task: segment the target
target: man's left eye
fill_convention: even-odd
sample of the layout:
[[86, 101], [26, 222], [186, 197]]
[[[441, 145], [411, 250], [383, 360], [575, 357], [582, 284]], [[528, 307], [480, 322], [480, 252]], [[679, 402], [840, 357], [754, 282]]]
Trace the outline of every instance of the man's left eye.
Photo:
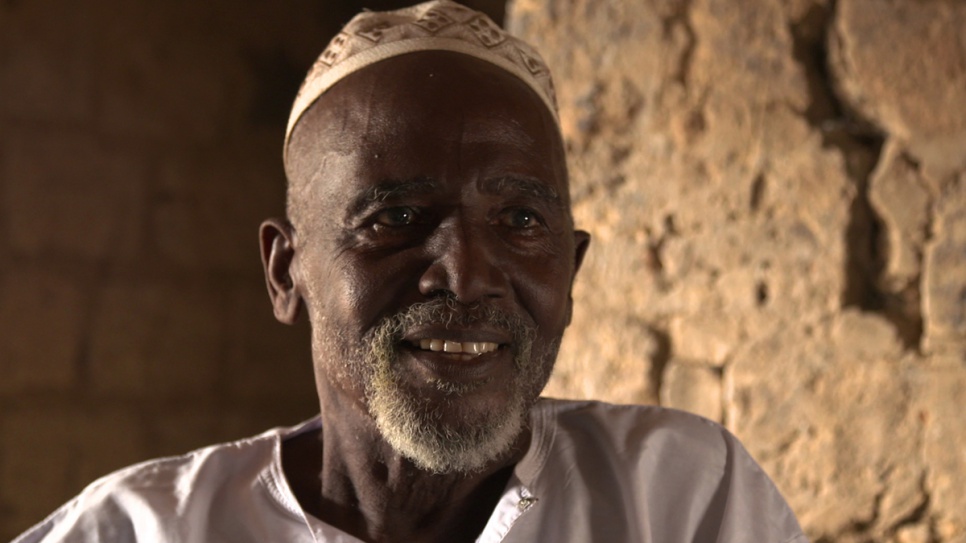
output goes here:
[[499, 220], [500, 224], [513, 228], [522, 229], [528, 229], [537, 227], [543, 224], [543, 221], [539, 214], [531, 210], [524, 208], [514, 208], [506, 210], [500, 215]]
[[375, 218], [375, 222], [380, 225], [392, 227], [405, 226], [413, 224], [417, 221], [418, 213], [413, 208], [407, 207], [394, 207], [380, 211]]

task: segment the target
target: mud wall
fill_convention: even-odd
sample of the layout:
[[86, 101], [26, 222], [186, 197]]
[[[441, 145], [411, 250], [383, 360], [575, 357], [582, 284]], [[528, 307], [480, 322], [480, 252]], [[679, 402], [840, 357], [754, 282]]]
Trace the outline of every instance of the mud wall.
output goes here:
[[[6, 541], [40, 520], [94, 479], [122, 466], [299, 422], [317, 411], [306, 327], [289, 328], [274, 322], [260, 270], [256, 229], [263, 218], [284, 214], [284, 182], [280, 151], [288, 110], [304, 73], [341, 25], [364, 6], [357, 0], [250, 2], [0, 0], [0, 541]], [[502, 18], [502, 1], [480, 0], [472, 4]], [[408, 1], [372, 0], [364, 4], [373, 9], [399, 8]]]
[[961, 412], [966, 400], [966, 108], [966, 4], [936, 0], [684, 0], [514, 0], [508, 11], [508, 25], [542, 49], [555, 73], [566, 141], [571, 153], [576, 221], [596, 236], [575, 292], [577, 308], [549, 394], [657, 403], [694, 411], [727, 424], [746, 444], [784, 491], [813, 541], [966, 542], [966, 423]]

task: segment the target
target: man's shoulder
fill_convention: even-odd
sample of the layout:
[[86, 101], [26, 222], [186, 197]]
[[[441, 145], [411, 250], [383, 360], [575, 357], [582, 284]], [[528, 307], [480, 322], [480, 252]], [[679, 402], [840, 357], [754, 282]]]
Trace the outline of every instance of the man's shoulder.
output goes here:
[[20, 536], [12, 543], [71, 540], [84, 541], [136, 541], [135, 534], [144, 532], [146, 526], [166, 532], [178, 529], [171, 519], [180, 517], [189, 512], [217, 506], [215, 496], [232, 496], [231, 487], [250, 487], [271, 467], [275, 445], [281, 437], [293, 430], [277, 428], [252, 437], [204, 447], [184, 454], [153, 459], [126, 467], [99, 478], [41, 522]]
[[[795, 518], [772, 481], [734, 436], [720, 424], [690, 413], [656, 406], [620, 405], [594, 401], [540, 400], [534, 410], [545, 449], [539, 475], [532, 478], [539, 491], [572, 516], [597, 503], [609, 503], [610, 509], [598, 515], [611, 515], [610, 527], [623, 526], [662, 536], [654, 540], [787, 541], [802, 535]], [[694, 518], [679, 518], [679, 511], [693, 511]], [[682, 521], [673, 525], [665, 521], [672, 518]]]
[[643, 447], [654, 448], [685, 448], [693, 455], [699, 455], [712, 458], [727, 454], [730, 448], [739, 444], [736, 438], [720, 424], [689, 412], [653, 405], [615, 404], [591, 400], [576, 401], [544, 398], [539, 401], [535, 409], [543, 412], [543, 416], [553, 427], [554, 434], [563, 434], [575, 439], [591, 439], [598, 444], [617, 447], [627, 453], [640, 452]]
[[605, 457], [618, 469], [642, 470], [651, 477], [706, 478], [741, 473], [772, 483], [769, 478], [735, 435], [722, 425], [695, 414], [671, 408], [649, 405], [614, 404], [599, 401], [582, 401], [542, 399], [535, 408], [542, 412], [555, 449], [580, 450], [580, 455], [574, 459], [582, 463], [584, 458]]
[[81, 495], [108, 495], [122, 491], [182, 495], [198, 481], [217, 481], [221, 477], [237, 477], [251, 470], [261, 469], [272, 456], [274, 444], [286, 429], [276, 428], [251, 437], [210, 445], [179, 455], [156, 458], [126, 467], [104, 476], [90, 484]]
[[755, 541], [784, 542], [803, 538], [795, 518], [773, 483], [734, 436], [720, 424], [687, 412], [655, 406], [619, 405], [593, 401], [540, 400], [534, 409], [535, 460], [520, 477], [543, 503], [542, 516], [534, 514], [532, 530], [544, 530], [557, 519], [568, 518], [568, 531], [555, 540], [568, 541], [610, 540], [697, 541]]

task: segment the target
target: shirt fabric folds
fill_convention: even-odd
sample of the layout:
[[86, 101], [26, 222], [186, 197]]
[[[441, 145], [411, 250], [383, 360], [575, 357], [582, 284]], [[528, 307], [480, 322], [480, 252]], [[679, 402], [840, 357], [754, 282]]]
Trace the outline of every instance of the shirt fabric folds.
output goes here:
[[[528, 452], [518, 466], [477, 542], [613, 542], [806, 543], [796, 519], [771, 481], [735, 438], [721, 426], [691, 414], [652, 406], [624, 406], [601, 403], [541, 399], [531, 411], [532, 441]], [[296, 427], [271, 430], [255, 437], [201, 449], [185, 455], [146, 462], [104, 476], [13, 543], [66, 542], [154, 542], [163, 543], [276, 542], [359, 543], [357, 539], [303, 512], [283, 475], [280, 446], [285, 438], [319, 428], [317, 417]]]

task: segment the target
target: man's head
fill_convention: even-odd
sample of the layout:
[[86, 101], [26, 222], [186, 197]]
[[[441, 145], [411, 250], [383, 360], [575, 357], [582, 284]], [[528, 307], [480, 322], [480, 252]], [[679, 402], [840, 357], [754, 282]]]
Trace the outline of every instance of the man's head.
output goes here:
[[330, 86], [294, 120], [286, 151], [286, 169], [289, 180], [289, 221], [267, 221], [262, 228], [263, 258], [277, 318], [292, 323], [304, 303], [311, 321], [317, 385], [323, 409], [354, 409], [366, 414], [392, 448], [424, 469], [438, 472], [475, 471], [501, 458], [522, 434], [528, 409], [546, 383], [571, 312], [570, 287], [588, 242], [587, 234], [573, 230], [564, 151], [552, 106], [531, 84], [499, 64], [446, 48], [405, 52], [352, 71]]

